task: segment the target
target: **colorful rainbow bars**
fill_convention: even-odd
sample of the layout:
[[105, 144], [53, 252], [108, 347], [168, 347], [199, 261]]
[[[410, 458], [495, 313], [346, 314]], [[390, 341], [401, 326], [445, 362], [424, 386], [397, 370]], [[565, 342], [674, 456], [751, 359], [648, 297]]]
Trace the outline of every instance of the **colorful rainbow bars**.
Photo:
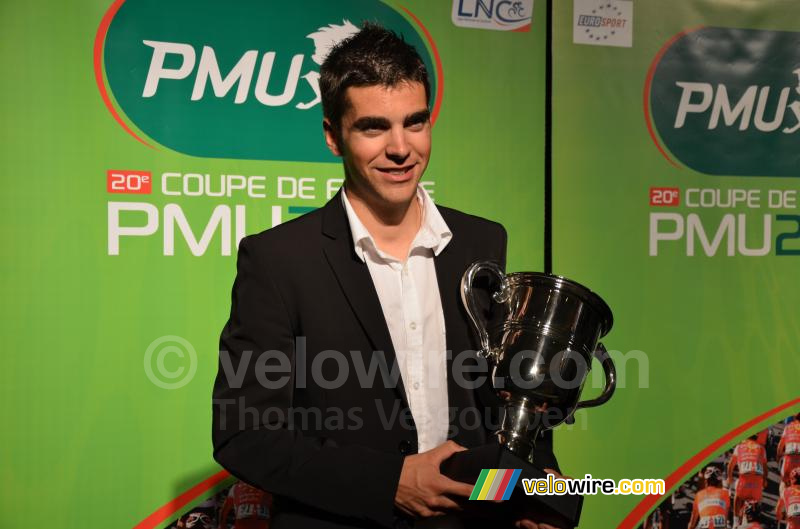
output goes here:
[[521, 473], [521, 469], [483, 469], [477, 481], [469, 499], [472, 500], [505, 500], [509, 499]]

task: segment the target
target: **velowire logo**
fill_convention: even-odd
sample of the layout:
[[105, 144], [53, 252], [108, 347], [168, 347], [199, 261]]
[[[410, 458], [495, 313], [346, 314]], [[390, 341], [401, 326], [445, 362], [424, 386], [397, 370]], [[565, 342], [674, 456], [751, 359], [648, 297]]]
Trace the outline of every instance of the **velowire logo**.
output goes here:
[[644, 90], [645, 115], [650, 134], [662, 154], [676, 166], [669, 153], [687, 166], [699, 172], [716, 175], [760, 176], [800, 176], [800, 54], [800, 32], [704, 27], [682, 32], [670, 39], [657, 54], [649, 70]]
[[364, 19], [378, 22], [400, 34], [419, 51], [427, 65], [432, 80], [432, 114], [435, 119], [441, 100], [443, 80], [435, 44], [427, 31], [411, 11], [370, 0], [239, 1], [219, 2], [208, 0], [117, 0], [103, 17], [95, 42], [95, 73], [100, 91], [113, 117], [135, 138], [148, 145], [154, 142], [181, 153], [202, 157], [304, 161], [334, 161], [322, 141], [319, 68], [332, 45], [356, 32]]

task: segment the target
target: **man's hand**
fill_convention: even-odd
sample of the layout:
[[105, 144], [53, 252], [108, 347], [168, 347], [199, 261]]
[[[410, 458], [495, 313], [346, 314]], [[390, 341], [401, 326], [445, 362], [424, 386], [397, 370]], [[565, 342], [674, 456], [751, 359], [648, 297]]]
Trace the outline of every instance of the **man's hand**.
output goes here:
[[430, 517], [444, 514], [449, 510], [460, 510], [460, 506], [446, 495], [469, 497], [472, 491], [473, 486], [469, 484], [455, 481], [441, 474], [440, 469], [441, 463], [455, 453], [467, 449], [452, 441], [448, 441], [426, 452], [408, 456], [404, 461], [395, 497], [395, 505], [404, 512], [415, 517]]

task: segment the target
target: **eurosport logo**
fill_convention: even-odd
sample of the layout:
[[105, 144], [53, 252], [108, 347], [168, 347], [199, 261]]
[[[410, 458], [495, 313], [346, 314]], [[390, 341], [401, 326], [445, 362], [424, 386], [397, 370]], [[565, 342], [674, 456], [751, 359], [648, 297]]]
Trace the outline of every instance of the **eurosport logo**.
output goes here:
[[585, 44], [603, 46], [632, 47], [633, 43], [633, 2], [629, 0], [573, 0], [573, 43], [578, 44]]
[[644, 87], [644, 110], [649, 133], [662, 155], [676, 167], [679, 161], [694, 170], [713, 175], [758, 176], [800, 176], [800, 32], [703, 27], [682, 32], [671, 38], [659, 51], [651, 64]]
[[99, 90], [111, 114], [130, 135], [148, 146], [155, 144], [186, 154], [201, 157], [319, 162], [336, 160], [322, 142], [319, 67], [332, 46], [356, 32], [364, 20], [375, 21], [399, 33], [418, 50], [428, 68], [432, 86], [432, 120], [436, 118], [442, 98], [442, 70], [434, 41], [419, 19], [407, 9], [372, 0], [307, 0], [303, 2], [269, 1], [216, 2], [209, 0], [117, 0], [106, 13], [97, 32], [94, 51], [94, 69]]

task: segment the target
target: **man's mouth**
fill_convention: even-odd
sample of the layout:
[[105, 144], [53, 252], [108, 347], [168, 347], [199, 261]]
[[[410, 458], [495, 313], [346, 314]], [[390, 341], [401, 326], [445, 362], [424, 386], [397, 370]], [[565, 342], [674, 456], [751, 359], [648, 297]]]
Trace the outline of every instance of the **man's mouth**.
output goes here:
[[405, 165], [407, 166], [397, 167], [378, 167], [377, 169], [381, 172], [390, 176], [394, 178], [401, 179], [409, 176], [416, 164]]

